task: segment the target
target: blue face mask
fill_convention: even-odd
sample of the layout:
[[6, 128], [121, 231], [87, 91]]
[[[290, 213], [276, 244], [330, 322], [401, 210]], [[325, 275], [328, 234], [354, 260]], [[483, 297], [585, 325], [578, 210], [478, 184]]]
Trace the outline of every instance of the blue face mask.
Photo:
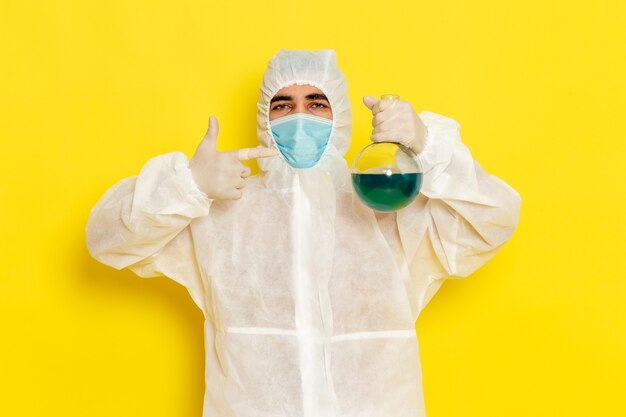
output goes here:
[[332, 129], [332, 120], [327, 119], [320, 117], [302, 113], [297, 113], [270, 121], [271, 130], [279, 150], [291, 166], [295, 168], [309, 168], [318, 163], [328, 143]]

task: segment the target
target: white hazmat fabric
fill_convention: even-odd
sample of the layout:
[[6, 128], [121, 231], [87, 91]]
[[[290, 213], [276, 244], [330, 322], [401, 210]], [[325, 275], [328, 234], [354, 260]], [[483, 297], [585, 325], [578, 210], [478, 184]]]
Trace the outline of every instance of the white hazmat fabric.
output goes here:
[[407, 207], [396, 213], [376, 213], [362, 204], [352, 190], [350, 172], [343, 156], [350, 146], [351, 114], [345, 79], [335, 64], [335, 51], [279, 51], [270, 62], [264, 76], [258, 105], [257, 128], [261, 145], [276, 148], [269, 126], [270, 99], [282, 88], [298, 83], [317, 86], [328, 98], [334, 116], [330, 140], [319, 163], [310, 169], [294, 169], [280, 155], [258, 160], [261, 173], [248, 179], [241, 200], [210, 200], [196, 187], [185, 154], [176, 152], [149, 159], [137, 177], [126, 178], [109, 189], [93, 209], [87, 225], [87, 243], [91, 254], [98, 260], [119, 269], [128, 267], [142, 277], [167, 276], [185, 286], [205, 316], [206, 381], [203, 417], [423, 417], [425, 413], [415, 320], [445, 279], [466, 277], [491, 258], [512, 235], [518, 220], [521, 200], [517, 192], [497, 177], [484, 172], [461, 141], [457, 121], [425, 110], [418, 115], [429, 130], [424, 150], [420, 155], [425, 171], [421, 195]]

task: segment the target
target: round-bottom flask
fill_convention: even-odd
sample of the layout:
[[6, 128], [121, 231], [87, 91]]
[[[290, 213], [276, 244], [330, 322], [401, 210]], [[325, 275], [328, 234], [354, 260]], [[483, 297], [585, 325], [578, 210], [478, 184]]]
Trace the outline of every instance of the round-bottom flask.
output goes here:
[[[422, 183], [423, 172], [419, 158], [412, 150], [400, 144], [393, 142], [378, 142], [367, 146], [356, 156], [352, 169], [352, 183], [356, 193], [363, 203], [374, 210], [385, 212], [395, 211], [405, 207], [413, 201], [419, 193]], [[397, 99], [398, 96], [385, 95], [382, 99]]]

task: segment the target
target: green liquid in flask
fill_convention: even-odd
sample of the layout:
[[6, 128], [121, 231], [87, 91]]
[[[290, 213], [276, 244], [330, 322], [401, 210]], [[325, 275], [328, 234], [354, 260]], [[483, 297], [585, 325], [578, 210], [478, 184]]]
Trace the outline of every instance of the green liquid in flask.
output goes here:
[[422, 182], [422, 173], [411, 173], [403, 174], [399, 173], [389, 174], [352, 174], [352, 179], [354, 187], [358, 195], [364, 203], [372, 209], [385, 212], [398, 210], [409, 204], [419, 192]]

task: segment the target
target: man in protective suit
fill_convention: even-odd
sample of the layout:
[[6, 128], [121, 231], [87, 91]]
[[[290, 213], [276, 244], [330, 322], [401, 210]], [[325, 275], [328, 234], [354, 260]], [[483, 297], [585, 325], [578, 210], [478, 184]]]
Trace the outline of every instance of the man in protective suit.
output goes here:
[[[136, 177], [124, 179], [108, 190], [93, 209], [86, 228], [89, 252], [99, 261], [119, 269], [129, 268], [142, 277], [167, 276], [185, 286], [205, 315], [206, 385], [203, 417], [416, 417], [425, 416], [417, 340], [413, 323], [446, 278], [468, 276], [495, 255], [512, 234], [518, 221], [521, 200], [517, 192], [497, 177], [485, 173], [461, 141], [457, 121], [425, 110], [417, 115], [410, 104], [401, 100], [381, 101], [365, 96], [364, 103], [373, 112], [373, 141], [400, 141], [418, 153], [424, 169], [422, 191], [408, 207], [394, 213], [378, 213], [363, 205], [353, 192], [349, 170], [343, 156], [350, 145], [351, 113], [344, 77], [335, 64], [335, 51], [281, 51], [269, 61], [261, 86], [256, 123], [261, 147], [221, 153], [214, 148], [218, 133], [217, 120], [211, 116], [209, 129], [190, 161], [183, 153], [170, 153], [150, 159]], [[250, 176], [250, 170], [239, 161], [258, 157], [260, 175]]]

